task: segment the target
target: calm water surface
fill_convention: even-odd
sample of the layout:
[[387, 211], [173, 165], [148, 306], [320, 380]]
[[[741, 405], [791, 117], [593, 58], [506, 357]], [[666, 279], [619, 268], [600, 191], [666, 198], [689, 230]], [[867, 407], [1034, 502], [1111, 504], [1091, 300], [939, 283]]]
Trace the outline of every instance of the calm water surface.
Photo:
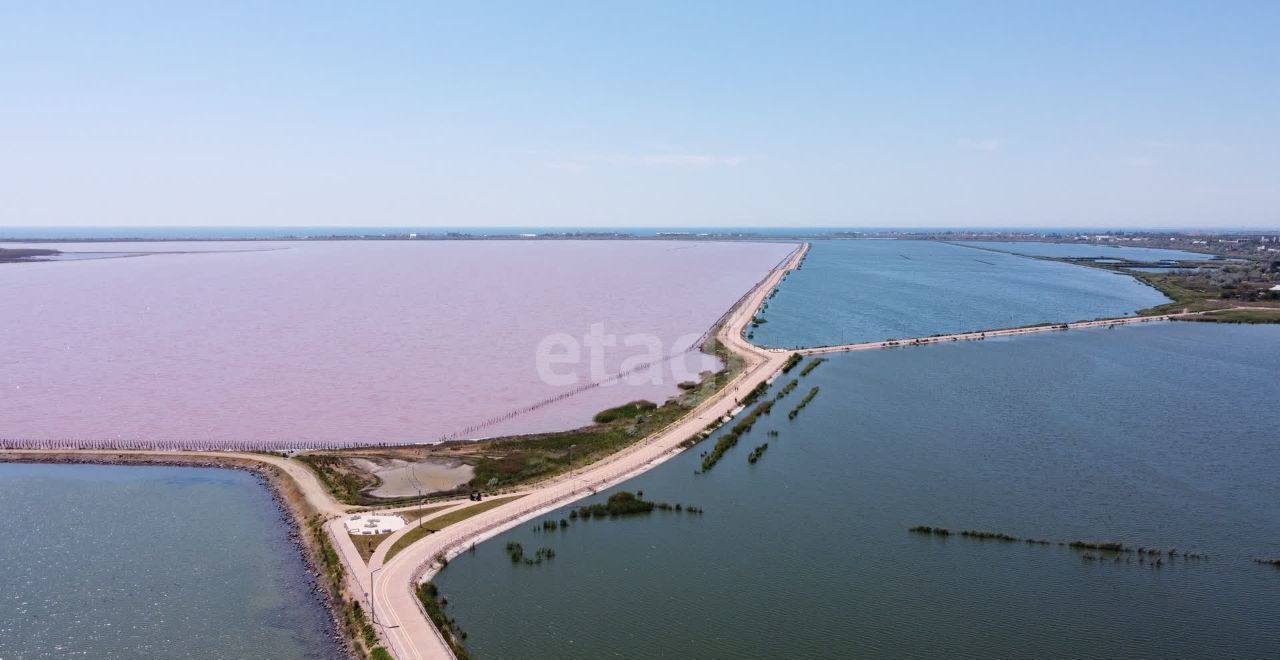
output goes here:
[[332, 632], [325, 609], [310, 595], [307, 573], [269, 492], [249, 474], [232, 470], [171, 467], [0, 464], [0, 516], [7, 530], [0, 537], [0, 657], [9, 660], [44, 658], [165, 659], [277, 658], [283, 660], [341, 658], [342, 652], [328, 640]]
[[[596, 378], [583, 338], [596, 325], [616, 343], [603, 349], [599, 374], [616, 373], [624, 360], [648, 354], [649, 344], [626, 342], [629, 334], [656, 342], [656, 355], [684, 349], [795, 246], [782, 243], [681, 243], [666, 241], [470, 241], [448, 242], [328, 241], [324, 242], [84, 243], [50, 246], [85, 252], [159, 250], [178, 254], [6, 265], [0, 272], [0, 309], [15, 310], [0, 326], [0, 438], [281, 440], [423, 442], [558, 394]], [[552, 431], [586, 424], [597, 410], [640, 398], [661, 401], [677, 392], [677, 377], [665, 369], [638, 380], [594, 389], [482, 433]], [[553, 373], [577, 379], [570, 383], [545, 381], [537, 360], [540, 343], [557, 335], [578, 341], [580, 360], [556, 363]], [[712, 365], [689, 363], [692, 374]]]
[[1140, 309], [1169, 302], [1161, 293], [1124, 274], [936, 242], [907, 240], [850, 240], [846, 241], [816, 241], [801, 269], [789, 275], [762, 315], [767, 322], [752, 330], [754, 342], [775, 347], [815, 346], [912, 337], [1028, 325], [1130, 315]]
[[1055, 243], [1031, 241], [963, 241], [958, 243], [981, 248], [999, 250], [1025, 255], [1074, 258], [1103, 258], [1126, 259], [1137, 261], [1186, 260], [1199, 260], [1214, 259], [1216, 255], [1179, 250], [1159, 248], [1068, 243]]
[[[693, 474], [715, 437], [624, 485], [653, 499], [701, 505], [706, 515], [656, 514], [650, 518], [576, 523], [564, 532], [532, 533], [533, 521], [452, 562], [439, 581], [478, 658], [1111, 658], [1280, 658], [1280, 571], [1252, 563], [1252, 557], [1280, 557], [1280, 435], [1273, 417], [1280, 364], [1280, 327], [1168, 323], [841, 355], [818, 368], [707, 475]], [[1105, 540], [1206, 552], [1210, 561], [1173, 561], [1158, 570], [1133, 563], [1090, 562], [1066, 547], [927, 538], [906, 532], [917, 524], [999, 531], [1026, 537]], [[502, 549], [507, 541], [555, 548], [557, 557], [539, 567], [513, 566]], [[785, 414], [814, 385], [819, 395], [793, 422]], [[757, 465], [746, 463], [748, 451], [767, 440], [770, 447]]]

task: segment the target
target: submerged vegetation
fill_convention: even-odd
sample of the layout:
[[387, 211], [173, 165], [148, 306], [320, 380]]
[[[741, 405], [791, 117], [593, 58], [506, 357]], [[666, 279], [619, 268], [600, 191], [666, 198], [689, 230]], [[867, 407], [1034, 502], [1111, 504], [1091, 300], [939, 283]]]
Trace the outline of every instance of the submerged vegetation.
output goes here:
[[768, 443], [765, 443], [754, 448], [748, 455], [748, 462], [751, 464], [755, 464], [762, 456], [768, 448]]
[[[684, 512], [702, 514], [702, 509], [691, 505], [671, 504], [664, 502], [655, 502], [643, 499], [643, 493], [638, 494], [625, 491], [621, 491], [610, 496], [606, 502], [581, 506], [570, 510], [569, 519], [582, 519], [625, 516], [647, 514], [654, 510]], [[562, 526], [567, 526], [568, 522], [561, 520]]]
[[702, 509], [695, 506], [651, 501], [643, 499], [643, 493], [634, 493], [627, 491], [620, 491], [609, 496], [606, 502], [580, 506], [569, 510], [568, 520], [561, 519], [559, 526], [563, 528], [568, 526], [572, 520], [598, 518], [613, 518], [627, 516], [648, 514], [655, 510], [682, 512], [697, 514], [703, 513]]
[[466, 637], [466, 633], [461, 630], [454, 619], [448, 617], [445, 611], [447, 600], [440, 595], [434, 582], [429, 581], [418, 586], [418, 596], [429, 618], [440, 632], [458, 660], [470, 660], [471, 656], [462, 644]]
[[750, 405], [756, 401], [762, 395], [767, 391], [769, 384], [766, 382], [761, 382], [744, 396], [739, 402], [739, 404], [745, 407]]
[[773, 401], [776, 402], [784, 397], [796, 388], [799, 383], [799, 379], [793, 379], [788, 383], [774, 396]]
[[711, 451], [703, 457], [701, 472], [705, 473], [714, 467], [729, 449], [735, 446], [742, 435], [749, 431], [761, 415], [768, 414], [774, 404], [770, 400], [757, 405], [754, 409], [727, 432], [719, 438]]
[[[1132, 547], [1119, 542], [1104, 542], [1079, 540], [1057, 542], [1057, 546], [1063, 546], [1080, 553], [1081, 558], [1088, 561], [1106, 559], [1131, 563], [1134, 555], [1138, 558], [1138, 563], [1158, 567], [1180, 556], [1186, 561], [1208, 560], [1207, 555], [1199, 552], [1185, 552], [1180, 555], [1176, 548], [1159, 549], [1145, 546]], [[957, 536], [969, 539], [981, 541], [993, 540], [1005, 543], [1021, 542], [1030, 545], [1050, 546], [1054, 544], [1048, 540], [1037, 538], [1023, 538], [1000, 532], [974, 530], [961, 530]], [[915, 534], [944, 537], [949, 537], [953, 534], [948, 528], [923, 525], [912, 526], [908, 531]], [[1276, 565], [1280, 567], [1280, 560], [1276, 560]]]
[[1018, 537], [1002, 533], [971, 530], [962, 530], [959, 534], [963, 537], [982, 540], [994, 540], [1004, 542], [1014, 542], [1019, 541]]
[[817, 357], [812, 360], [801, 370], [800, 374], [802, 377], [808, 375], [821, 364], [827, 361], [827, 358]]
[[513, 564], [536, 565], [540, 564], [545, 560], [549, 560], [555, 558], [555, 551], [547, 547], [539, 547], [532, 558], [525, 555], [523, 545], [517, 542], [509, 542], [506, 546], [506, 550]]
[[802, 410], [815, 398], [819, 391], [819, 387], [815, 386], [808, 393], [797, 405], [797, 406], [788, 413], [788, 419], [793, 420], [797, 417], [800, 411]]

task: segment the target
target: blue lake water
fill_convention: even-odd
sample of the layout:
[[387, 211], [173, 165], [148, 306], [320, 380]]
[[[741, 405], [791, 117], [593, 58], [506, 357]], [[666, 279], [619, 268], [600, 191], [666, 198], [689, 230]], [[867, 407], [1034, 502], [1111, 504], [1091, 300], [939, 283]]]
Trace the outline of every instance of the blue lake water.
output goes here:
[[750, 330], [754, 342], [775, 347], [817, 346], [989, 329], [1130, 315], [1137, 310], [1169, 302], [1163, 294], [1125, 274], [937, 242], [906, 240], [851, 240], [843, 241], [815, 241], [801, 269], [790, 274], [761, 315], [767, 322]]
[[1029, 241], [1002, 242], [998, 241], [963, 241], [958, 244], [1025, 255], [1072, 258], [1106, 258], [1153, 262], [1165, 260], [1199, 260], [1214, 259], [1216, 255], [1180, 250], [1159, 248], [1124, 246], [1098, 245], [1075, 243], [1057, 243]]
[[[452, 562], [437, 580], [479, 658], [1113, 658], [1280, 658], [1280, 570], [1252, 563], [1253, 557], [1280, 557], [1280, 432], [1274, 417], [1280, 359], [1280, 327], [1158, 323], [1147, 325], [838, 355], [816, 369], [707, 474], [694, 475], [714, 437], [621, 487], [651, 499], [700, 505], [705, 516], [674, 514], [574, 523], [565, 531], [533, 532], [541, 518], [500, 536]], [[1172, 559], [1158, 569], [1137, 561], [1088, 561], [1069, 547], [923, 537], [906, 531], [919, 524], [988, 530], [1055, 540], [1105, 540], [1207, 553], [1209, 560]], [[556, 558], [539, 566], [512, 565], [502, 548], [507, 541], [556, 549]], [[821, 392], [793, 422], [785, 414], [813, 385]], [[748, 465], [747, 452], [765, 441], [770, 446], [758, 464]]]
[[262, 658], [301, 660], [345, 657], [329, 636], [332, 632], [327, 612], [310, 594], [306, 570], [270, 493], [250, 474], [232, 470], [178, 467], [0, 464], [0, 517], [6, 529], [0, 536], [0, 658], [189, 659]]

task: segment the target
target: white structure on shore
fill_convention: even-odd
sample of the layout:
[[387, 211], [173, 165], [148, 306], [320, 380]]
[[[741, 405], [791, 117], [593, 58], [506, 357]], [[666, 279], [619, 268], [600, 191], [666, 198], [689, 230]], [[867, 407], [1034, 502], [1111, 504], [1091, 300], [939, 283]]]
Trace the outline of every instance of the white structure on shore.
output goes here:
[[407, 523], [400, 516], [392, 515], [379, 515], [355, 514], [344, 519], [344, 524], [349, 534], [358, 535], [372, 535], [392, 533], [404, 527]]

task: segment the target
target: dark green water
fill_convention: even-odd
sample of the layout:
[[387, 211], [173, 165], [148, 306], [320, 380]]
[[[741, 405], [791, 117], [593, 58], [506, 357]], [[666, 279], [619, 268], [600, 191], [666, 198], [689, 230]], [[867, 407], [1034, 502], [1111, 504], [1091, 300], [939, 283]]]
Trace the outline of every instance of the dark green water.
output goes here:
[[[653, 499], [702, 505], [706, 515], [655, 514], [651, 517], [575, 523], [565, 531], [534, 533], [528, 523], [453, 561], [438, 581], [479, 658], [1200, 658], [1280, 658], [1280, 571], [1252, 563], [1253, 557], [1280, 557], [1280, 429], [1274, 420], [1280, 359], [1280, 327], [1167, 323], [839, 355], [816, 370], [707, 475], [693, 474], [713, 438], [622, 486]], [[1086, 561], [1071, 548], [921, 537], [906, 530], [917, 523], [998, 531], [1026, 537], [1105, 540], [1205, 552], [1209, 561], [1172, 560], [1157, 570], [1145, 564]], [[556, 558], [539, 566], [512, 565], [502, 548], [507, 541], [555, 548]], [[819, 396], [792, 422], [785, 413], [815, 384]], [[757, 465], [745, 461], [753, 446], [767, 441], [771, 447]]]
[[173, 659], [269, 658], [279, 660], [340, 658], [341, 650], [328, 638], [332, 631], [324, 608], [311, 596], [307, 572], [270, 493], [252, 475], [235, 470], [170, 467], [0, 464], [0, 516], [6, 530], [0, 535], [0, 659], [9, 660], [42, 658]]
[[901, 338], [1130, 315], [1140, 309], [1169, 302], [1161, 293], [1129, 276], [1098, 269], [937, 242], [910, 240], [848, 240], [844, 241], [815, 241], [801, 269], [788, 275], [761, 315], [767, 322], [751, 330], [755, 343], [776, 347], [817, 346]]

